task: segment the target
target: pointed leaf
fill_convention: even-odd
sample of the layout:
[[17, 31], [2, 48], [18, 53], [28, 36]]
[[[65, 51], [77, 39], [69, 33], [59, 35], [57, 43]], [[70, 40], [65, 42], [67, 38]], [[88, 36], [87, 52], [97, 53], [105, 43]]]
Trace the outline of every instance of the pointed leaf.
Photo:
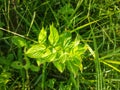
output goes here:
[[75, 66], [73, 62], [69, 61], [66, 62], [67, 68], [70, 72], [74, 74], [75, 77], [78, 73], [79, 68]]
[[52, 62], [56, 60], [55, 58], [56, 58], [57, 53], [52, 53], [52, 54], [48, 56], [45, 58], [46, 62]]
[[53, 53], [43, 58], [42, 57], [37, 59], [36, 61], [38, 66], [39, 66], [44, 63], [48, 62], [52, 62], [56, 60], [55, 58], [57, 54], [58, 53]]
[[17, 36], [13, 36], [12, 39], [12, 44], [13, 42], [16, 46], [20, 47], [22, 47], [26, 46], [26, 40], [22, 38]]
[[56, 61], [56, 62], [53, 63], [56, 68], [62, 73], [64, 71], [65, 67], [65, 63], [60, 63]]
[[45, 58], [49, 56], [50, 54], [51, 56], [51, 51], [48, 49], [47, 48], [41, 56], [41, 58]]
[[39, 34], [38, 39], [39, 44], [40, 43], [44, 43], [45, 42], [47, 37], [47, 33], [45, 29], [43, 28], [42, 28]]
[[80, 57], [74, 57], [72, 63], [75, 67], [77, 67], [82, 73], [83, 69], [82, 58]]
[[59, 39], [59, 35], [57, 30], [54, 26], [53, 24], [51, 25], [50, 26], [50, 34], [48, 38], [50, 43], [52, 44], [50, 45], [54, 45], [53, 46], [57, 44], [55, 43], [57, 43]]
[[59, 59], [61, 63], [65, 63], [67, 60], [71, 59], [69, 55], [70, 54], [66, 52], [62, 53], [61, 51]]
[[34, 45], [29, 49], [28, 50], [26, 53], [26, 55], [32, 58], [41, 58], [41, 54], [42, 56], [45, 51], [46, 47], [46, 46], [42, 44], [38, 44]]

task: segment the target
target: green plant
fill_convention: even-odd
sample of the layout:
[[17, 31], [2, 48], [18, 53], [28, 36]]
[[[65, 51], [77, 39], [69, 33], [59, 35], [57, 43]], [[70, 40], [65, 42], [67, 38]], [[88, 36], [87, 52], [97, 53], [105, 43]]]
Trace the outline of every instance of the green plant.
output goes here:
[[[50, 33], [48, 37], [47, 35], [47, 31], [43, 28], [42, 28], [38, 37], [38, 43], [36, 44], [32, 44], [32, 47], [28, 49], [25, 53], [25, 55], [31, 58], [37, 59], [36, 60], [36, 61], [38, 65], [39, 66], [46, 63], [53, 63], [54, 65], [61, 73], [67, 68], [72, 75], [73, 73], [73, 77], [74, 77], [78, 76], [78, 72], [81, 71], [82, 73], [83, 69], [82, 60], [82, 56], [85, 52], [87, 50], [87, 46], [81, 43], [78, 35], [75, 39], [76, 40], [72, 40], [72, 37], [70, 32], [68, 31], [66, 31], [59, 35], [58, 31], [57, 30], [54, 26], [53, 24], [51, 25], [50, 26]], [[74, 88], [78, 88], [80, 87], [76, 87]]]
[[[120, 69], [119, 71], [120, 65], [120, 47], [120, 24], [120, 5], [119, 7], [120, 0], [59, 0], [0, 0], [0, 89], [5, 90], [79, 90], [120, 90]], [[54, 24], [50, 25], [52, 21]], [[40, 30], [41, 26], [43, 28]]]

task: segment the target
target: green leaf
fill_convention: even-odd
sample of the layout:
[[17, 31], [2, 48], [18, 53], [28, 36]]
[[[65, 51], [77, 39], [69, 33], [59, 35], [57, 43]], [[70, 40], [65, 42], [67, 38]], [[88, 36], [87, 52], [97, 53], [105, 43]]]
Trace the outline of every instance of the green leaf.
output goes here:
[[31, 65], [30, 68], [32, 71], [38, 72], [40, 69], [40, 67], [33, 65]]
[[52, 54], [48, 56], [44, 59], [46, 59], [46, 62], [51, 62], [55, 61], [55, 60], [57, 53], [52, 53]]
[[51, 56], [51, 51], [48, 49], [47, 48], [41, 56], [41, 58], [45, 58], [49, 56], [50, 54]]
[[50, 79], [47, 81], [47, 85], [50, 89], [55, 90], [54, 87], [56, 80], [57, 79], [52, 78], [54, 79]]
[[38, 39], [39, 44], [40, 43], [44, 43], [45, 42], [47, 37], [47, 33], [45, 29], [43, 28], [42, 28], [39, 34]]
[[12, 43], [16, 45], [18, 47], [22, 47], [26, 46], [26, 40], [22, 38], [17, 36], [13, 36], [12, 39]]
[[52, 62], [56, 60], [55, 58], [56, 58], [57, 53], [53, 53], [43, 58], [40, 58], [36, 60], [38, 66], [39, 66], [44, 63], [48, 62]]
[[69, 53], [65, 52], [64, 53], [62, 52], [61, 51], [59, 59], [61, 63], [65, 63], [66, 61], [70, 59]]
[[12, 67], [16, 69], [22, 69], [23, 67], [22, 63], [19, 61], [15, 61], [11, 64], [11, 68]]
[[2, 72], [0, 75], [0, 85], [4, 84], [4, 85], [8, 83], [9, 82], [11, 77], [11, 73], [7, 72]]
[[59, 86], [59, 89], [57, 90], [72, 90], [72, 84], [69, 84], [65, 85], [62, 81]]
[[73, 13], [74, 11], [74, 9], [69, 5], [71, 4], [66, 4], [62, 7], [61, 7], [59, 11], [57, 12], [63, 15], [69, 15]]
[[54, 26], [53, 24], [51, 25], [50, 26], [50, 34], [48, 38], [51, 45], [55, 46], [59, 39], [59, 35], [57, 30]]
[[63, 48], [67, 48], [65, 47], [69, 46], [70, 42], [71, 44], [71, 40], [72, 36], [71, 38], [71, 33], [67, 31], [64, 32], [60, 35], [59, 42], [63, 47]]
[[67, 61], [66, 64], [67, 68], [70, 72], [74, 74], [75, 77], [78, 73], [79, 68], [75, 66], [73, 62], [71, 61]]
[[7, 59], [6, 57], [2, 56], [0, 58], [0, 64], [4, 65], [8, 65], [7, 66], [11, 64], [12, 61]]
[[77, 56], [73, 57], [73, 59], [72, 64], [76, 67], [82, 72], [83, 70], [82, 58], [80, 57], [75, 57]]
[[62, 73], [64, 71], [65, 67], [65, 63], [60, 63], [57, 61], [52, 63], [54, 64], [54, 66]]
[[86, 49], [84, 46], [79, 44], [78, 46], [73, 47], [73, 53], [72, 54], [79, 56], [85, 53]]
[[41, 58], [43, 56], [40, 56], [44, 54], [42, 53], [45, 53], [46, 46], [42, 44], [37, 44], [35, 45], [34, 45], [29, 49], [28, 50], [26, 53], [27, 56], [33, 58]]

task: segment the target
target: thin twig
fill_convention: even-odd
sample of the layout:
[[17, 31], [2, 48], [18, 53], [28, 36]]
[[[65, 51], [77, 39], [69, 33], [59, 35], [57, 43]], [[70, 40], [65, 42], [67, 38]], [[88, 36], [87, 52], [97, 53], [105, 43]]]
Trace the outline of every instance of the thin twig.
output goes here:
[[7, 32], [12, 34], [26, 39], [31, 41], [35, 43], [39, 43], [38, 42], [32, 39], [30, 39], [30, 38], [25, 36], [11, 31], [0, 27], [0, 30]]

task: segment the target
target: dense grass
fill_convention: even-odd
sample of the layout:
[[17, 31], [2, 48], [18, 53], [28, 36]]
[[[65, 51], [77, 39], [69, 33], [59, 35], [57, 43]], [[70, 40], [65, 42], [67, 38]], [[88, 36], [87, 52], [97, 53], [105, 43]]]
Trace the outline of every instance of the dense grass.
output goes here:
[[[0, 89], [5, 90], [120, 90], [120, 45], [120, 25], [119, 27], [120, 19], [120, 0], [17, 0], [19, 1], [11, 0], [0, 0]], [[41, 57], [40, 53], [35, 54], [39, 48], [43, 50], [45, 55], [51, 52], [50, 56], [45, 58], [44, 60], [41, 60], [42, 55]], [[74, 44], [79, 47], [75, 49], [76, 53], [72, 52], [72, 49], [74, 52]], [[48, 50], [44, 51], [44, 46], [46, 46]], [[58, 60], [59, 56], [63, 57], [62, 59]], [[38, 43], [39, 44], [43, 44], [38, 47]], [[66, 52], [69, 53], [67, 56]], [[40, 35], [41, 31], [43, 33]], [[65, 49], [63, 44], [65, 44]], [[57, 55], [54, 53], [57, 52]], [[35, 53], [33, 49], [35, 49]], [[79, 52], [78, 54], [77, 49]], [[78, 44], [80, 40], [79, 45]]]

